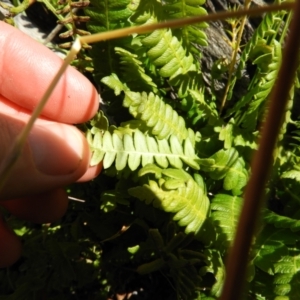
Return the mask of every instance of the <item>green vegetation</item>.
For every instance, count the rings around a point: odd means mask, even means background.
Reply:
[[[122,39],[103,42],[83,51],[74,63],[80,70],[93,72],[96,83],[101,85],[101,96],[104,100],[105,114],[102,110],[87,124],[82,125],[93,152],[92,165],[103,161],[104,171],[94,181],[69,187],[69,194],[86,202],[71,202],[68,212],[59,223],[36,226],[10,217],[8,222],[24,240],[24,252],[20,262],[8,269],[0,271],[0,299],[68,299],[107,299],[111,295],[138,293],[142,299],[216,299],[220,296],[225,274],[224,263],[228,249],[232,242],[243,200],[242,195],[250,173],[250,163],[259,133],[259,128],[266,112],[266,102],[277,77],[285,34],[290,18],[289,13],[281,11],[266,14],[249,42],[243,47],[237,69],[230,77],[230,91],[225,102],[206,87],[202,79],[200,58],[202,54],[198,46],[207,47],[207,38],[204,30],[209,24],[200,24],[178,29],[157,30],[149,34],[130,36]],[[273,171],[266,189],[267,206],[264,210],[258,236],[252,248],[247,279],[249,283],[244,299],[275,300],[299,299],[300,233],[300,127],[299,108],[294,103],[295,92],[300,86],[300,67],[290,97],[274,158]],[[92,33],[172,19],[204,14],[203,0],[105,0],[93,0],[84,10],[84,15],[90,17],[86,29]],[[245,93],[238,101],[231,98],[247,64],[257,66]],[[66,15],[73,2],[66,2],[65,10],[60,6],[59,18]],[[228,78],[227,67],[219,69]],[[213,80],[221,75],[212,70]],[[240,20],[230,20],[237,28]],[[85,32],[73,29],[73,33],[79,34]]]

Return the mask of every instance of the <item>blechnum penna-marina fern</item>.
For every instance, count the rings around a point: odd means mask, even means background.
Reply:
[[[258,130],[265,115],[266,101],[276,81],[284,39],[281,34],[288,25],[289,15],[285,12],[267,13],[253,36],[241,50],[240,60],[231,84],[232,90],[244,72],[248,63],[257,67],[249,79],[249,87],[238,101],[228,98],[220,115],[220,96],[208,91],[202,79],[199,46],[208,46],[205,28],[209,25],[204,23],[174,30],[169,28],[142,35],[134,35],[118,40],[103,42],[93,46],[88,55],[93,58],[94,79],[100,86],[105,108],[85,127],[92,154],[91,164],[96,165],[102,160],[104,171],[96,180],[87,184],[79,191],[77,186],[71,188],[71,194],[87,200],[85,205],[79,204],[66,216],[65,223],[53,230],[44,249],[39,249],[52,258],[48,266],[54,274],[59,275],[65,288],[78,281],[72,289],[78,292],[87,280],[103,292],[97,299],[107,299],[109,292],[118,294],[126,285],[130,287],[139,281],[133,290],[139,290],[150,282],[157,295],[148,294],[154,299],[164,288],[172,299],[215,299],[220,296],[225,275],[224,261],[234,236],[239,215],[243,202],[243,192],[249,176],[251,155],[257,147]],[[262,211],[263,224],[253,245],[249,263],[249,290],[246,295],[248,299],[298,299],[299,257],[299,216],[300,155],[299,146],[299,109],[293,104],[296,91],[299,87],[299,73],[292,90],[278,146],[274,154],[273,175],[267,186],[268,208]],[[206,14],[203,0],[141,0],[137,1],[125,0],[92,0],[89,6],[84,8],[85,15],[90,17],[86,27],[91,33],[177,18]],[[36,274],[42,259],[36,261],[25,257],[22,269],[31,281],[40,279]],[[92,273],[92,279],[79,280],[74,274],[78,270],[84,274]],[[50,289],[57,285],[57,279],[46,277],[45,286]],[[34,254],[37,248],[32,240],[27,246]],[[16,295],[22,295],[22,284],[17,289]],[[42,237],[33,237],[43,245]],[[82,261],[88,261],[87,268],[82,267]],[[69,230],[70,236],[66,243],[66,234]]]
[[[131,40],[114,48],[114,55],[117,55],[117,64],[111,75],[103,77],[100,81],[113,90],[115,97],[108,92],[108,101],[122,103],[134,120],[125,119],[123,123],[99,128],[92,127],[87,136],[94,154],[92,160],[94,164],[102,160],[108,174],[118,174],[120,187],[122,181],[130,182],[125,198],[133,202],[137,198],[144,202],[170,214],[170,218],[178,223],[177,232],[183,227],[185,234],[194,234],[194,240],[203,244],[196,252],[206,257],[204,268],[198,268],[198,275],[205,279],[212,272],[215,279],[210,292],[200,292],[202,296],[219,297],[224,278],[224,261],[228,248],[232,242],[242,202],[242,191],[248,180],[250,153],[257,148],[256,142],[258,127],[264,116],[265,102],[274,84],[281,61],[281,50],[283,41],[278,33],[283,23],[284,12],[267,14],[242,53],[238,68],[237,77],[248,61],[257,66],[248,90],[241,100],[232,103],[228,100],[221,117],[216,110],[219,104],[216,96],[207,94],[201,78],[201,68],[198,58],[202,55],[192,43],[206,45],[206,37],[203,30],[207,25],[186,28],[181,30],[164,29],[155,31],[147,35],[133,36]],[[252,259],[249,266],[250,293],[257,295],[257,299],[267,299],[281,295],[293,299],[294,288],[292,277],[298,272],[297,268],[283,269],[285,265],[294,258],[296,245],[299,237],[295,232],[290,234],[294,240],[288,239],[290,229],[277,230],[288,220],[290,225],[296,222],[287,212],[271,213],[277,217],[276,223],[269,224],[271,212],[265,211],[265,219],[268,223],[262,230],[261,236],[253,250]],[[193,10],[205,13],[199,5],[201,1],[141,1],[129,20],[134,24],[143,24],[181,16],[187,7],[186,13],[192,15]],[[268,189],[282,203],[286,193],[278,196],[279,190],[272,185],[277,179],[283,184],[288,173],[292,166],[291,161],[283,155],[284,148],[294,157],[300,154],[294,148],[285,143],[283,130],[281,146],[282,150],[277,154],[276,171]],[[173,273],[166,256],[162,255],[150,260],[140,267],[151,272],[168,268]],[[196,126],[188,117],[195,118],[184,110],[185,104],[193,102],[198,108],[198,121]],[[273,291],[263,293],[257,285],[265,275],[268,280],[273,276]],[[285,249],[275,255],[267,270],[267,253],[263,248],[281,249],[284,243]],[[184,299],[183,286],[188,290],[196,286],[186,277],[185,282],[176,293]],[[116,208],[120,199],[120,193],[114,191],[112,199]],[[291,117],[292,104],[287,109],[287,114]],[[289,184],[298,184],[292,176]],[[291,288],[284,290],[283,281]],[[288,117],[285,126],[293,121]],[[287,203],[293,198],[290,191]],[[105,191],[101,199],[108,199]],[[278,275],[283,270],[288,275]],[[163,234],[163,226],[157,229]],[[133,45],[140,46],[135,52]]]

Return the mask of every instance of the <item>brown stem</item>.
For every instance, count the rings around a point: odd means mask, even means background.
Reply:
[[[272,91],[270,99],[270,105],[266,121],[262,129],[259,147],[258,151],[255,153],[252,164],[252,174],[246,188],[243,207],[239,221],[235,239],[227,261],[227,274],[222,295],[220,300],[240,300],[244,286],[246,269],[248,261],[248,255],[250,248],[260,210],[263,205],[264,193],[265,184],[269,175],[273,159],[273,151],[281,124],[290,89],[292,85],[297,67],[297,61],[300,45],[300,38],[299,34],[300,22],[300,1],[295,1],[294,15],[290,25],[290,30],[283,56],[283,61],[279,73],[277,82]]]
[[[294,2],[285,2],[280,4],[269,5],[247,9],[242,9],[235,11],[225,11],[202,16],[190,17],[188,18],[172,20],[163,22],[140,26],[136,26],[127,28],[119,29],[81,37],[80,39],[81,43],[86,43],[88,44],[106,40],[109,40],[119,38],[133,34],[140,34],[150,32],[154,30],[166,28],[177,28],[188,25],[203,22],[211,22],[220,20],[224,20],[230,18],[236,18],[241,17],[246,15],[251,16],[260,15],[267,12],[282,10],[292,10],[295,4]]]

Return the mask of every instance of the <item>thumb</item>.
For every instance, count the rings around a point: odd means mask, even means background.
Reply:
[[[0,200],[4,200],[38,194],[72,183],[82,176],[88,170],[90,153],[87,142],[81,132],[71,125],[63,124],[41,119],[38,119],[35,124],[24,147],[20,156],[15,164],[9,177],[0,193]],[[0,136],[1,140],[0,155],[0,162],[4,161],[7,154],[13,141],[25,125],[29,117],[24,111],[11,112],[12,106],[8,109],[1,109],[3,105],[3,100],[0,109]]]
[[[21,254],[21,243],[19,239],[17,237],[7,226],[3,221],[1,215],[0,218],[0,268],[8,267],[18,260]]]

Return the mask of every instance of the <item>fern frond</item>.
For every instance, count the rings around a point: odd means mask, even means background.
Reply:
[[[146,184],[128,190],[129,194],[143,201],[147,204],[152,203],[154,207],[155,207],[174,214],[173,220],[178,221],[179,226],[185,226],[185,233],[198,233],[206,218],[209,210],[209,201],[206,195],[205,185],[199,186],[190,175],[181,169],[161,169],[154,165],[147,165],[139,171],[139,176],[150,174],[155,174],[156,178],[160,178],[158,182],[148,179]]]
[[[142,65],[142,62],[138,58],[138,56],[120,47],[116,47],[115,50],[116,54],[120,57],[120,69],[122,76],[122,81],[126,83],[131,90],[140,91],[148,91],[157,92],[157,85],[153,81],[151,77],[146,74],[145,70]]]
[[[300,221],[297,217],[297,219],[285,216],[279,215],[267,209],[264,210],[264,215],[263,219],[266,223],[274,225],[277,228],[288,228],[293,232],[298,232],[300,229]]]
[[[210,103],[204,99],[204,94],[201,93],[197,90],[190,89],[189,92],[189,93],[196,102],[197,105],[200,110],[203,110],[204,115],[205,113],[204,117],[208,119],[210,123],[217,120],[218,118],[218,113],[216,107],[215,102],[212,102]]]
[[[247,112],[244,118],[247,119],[247,117],[259,108],[261,104],[265,102],[269,95],[275,83],[279,69],[281,64],[282,56],[281,44],[274,39],[272,49],[271,62],[266,65],[266,69],[261,69],[261,76],[257,85],[256,85],[254,98],[249,105]],[[257,61],[262,57],[258,57],[253,63],[257,63],[260,70],[260,63]],[[264,58],[262,58],[262,64],[266,64]]]
[[[203,167],[203,170],[209,173],[209,175],[212,179],[217,180],[224,179],[223,186],[224,190],[232,190],[233,195],[238,195],[242,193],[241,189],[246,185],[248,176],[248,172],[245,168],[245,163],[242,157],[239,157],[238,151],[233,148],[226,150],[221,150],[216,153],[209,158],[215,160],[215,164],[208,167]]]
[[[285,256],[277,263],[275,263],[275,271],[274,282],[275,286],[274,289],[274,293],[282,297],[286,297],[288,299],[298,299],[300,296],[299,288],[300,272],[300,254],[298,248],[289,249],[289,255]]]
[[[253,261],[256,267],[269,274],[273,275],[277,272],[275,267],[280,261],[284,256],[288,255],[288,245],[292,246],[296,243],[299,238],[297,235],[289,230],[284,229],[280,229],[274,230],[274,226],[266,225],[257,239],[255,246],[254,253]]]
[[[210,273],[214,275],[215,281],[210,291],[209,295],[212,296],[219,297],[221,294],[224,281],[225,277],[225,266],[221,257],[220,252],[215,249],[206,249],[204,252],[207,258],[207,266],[201,268],[200,272],[201,274],[206,273]],[[207,297],[203,298],[206,299],[211,300],[216,298],[205,298]]]
[[[188,129],[186,128],[184,119],[180,116],[178,114],[170,105],[165,103],[160,97],[151,93],[148,94],[144,92],[142,93],[138,93],[129,91],[125,91],[125,97],[123,103],[124,106],[129,108],[129,112],[136,118],[145,121],[148,127],[151,128],[151,133],[157,136],[158,139],[162,139],[167,138],[171,135],[175,135],[181,141],[188,137]]]
[[[181,18],[194,16],[205,15],[207,14],[206,10],[200,6],[205,3],[205,0],[195,0],[191,1],[187,0],[168,0],[163,2],[163,8],[166,15],[172,18]],[[208,27],[207,23],[203,22],[192,26],[186,26],[180,29],[180,36],[184,42],[185,47],[189,48],[193,51],[199,52],[194,48],[192,43],[195,43],[204,46],[208,45],[207,41],[207,37],[205,33],[202,29]]]
[[[242,206],[242,198],[225,194],[218,194],[212,199],[211,208],[212,213],[210,217],[216,226],[216,229],[218,234],[217,241],[225,251],[231,244],[234,238],[235,233],[240,213]]]
[[[123,84],[114,73],[110,76],[104,77],[101,81],[114,90],[116,95],[119,95],[121,91],[124,91],[125,95],[123,102],[123,106],[128,108],[131,115],[136,119],[144,121],[146,125],[151,132],[151,134],[157,136],[158,139],[164,139],[174,135],[181,141],[189,137],[193,144],[198,138],[196,132],[195,134],[191,128],[187,129],[184,120],[170,105],[165,103],[163,99],[151,92],[148,94],[145,92],[140,93],[131,91]]]
[[[193,58],[191,54],[186,55],[186,51],[183,47],[181,43],[176,37],[172,35],[172,31],[169,29],[165,29],[161,30],[157,30],[152,33],[142,40],[142,44],[149,49],[147,53],[148,56],[151,60],[154,65],[159,68],[159,74],[163,77],[167,77],[171,79],[175,77],[180,74],[185,74],[190,71],[196,71],[196,67],[193,62]]]
[[[170,165],[176,168],[182,168],[184,163],[197,170],[199,169],[199,158],[196,156],[194,148],[191,142],[188,138],[181,144],[176,136],[170,136],[169,140],[165,139],[161,140],[142,133],[137,128],[131,135],[126,133],[124,134],[117,130],[112,133],[107,131],[103,134],[100,132],[96,132],[94,136],[88,131],[87,138],[93,153],[91,161],[91,165],[95,165],[99,163],[103,160],[103,168],[106,169],[110,167],[114,162],[117,170],[123,170],[127,165],[133,171],[137,169],[142,163],[142,166],[156,162],[161,167],[166,168]]]
[[[238,120],[237,124],[242,124],[243,127],[250,131],[254,131],[256,128],[258,119],[262,114],[264,110],[264,105],[276,81],[279,68],[281,64],[282,56],[281,44],[277,41],[273,40],[272,44],[268,46],[266,52],[259,52],[259,56],[254,56],[255,58],[253,63],[257,64],[257,72],[248,88],[248,93],[239,101],[235,104],[233,108],[228,111],[227,116],[235,112],[235,119]]]
[[[119,28],[127,27],[131,26],[129,19],[134,12],[135,7],[131,5],[131,0],[109,0],[105,1],[91,0],[90,6],[84,9],[85,15],[89,16],[90,20],[87,24],[87,29],[92,33],[96,33],[103,32]],[[93,58],[96,80],[99,80],[103,77],[117,71],[118,67],[117,62],[118,60],[114,48],[125,44],[130,43],[131,37],[116,41],[112,40],[94,44],[90,52],[91,57]]]
[[[242,74],[242,70],[243,71],[251,53],[254,49],[259,43],[259,40],[264,40],[268,38],[268,37],[277,33],[273,30],[278,27],[278,23],[282,23],[282,15],[286,13],[283,12],[274,12],[266,14],[263,20],[255,31],[253,35],[249,41],[247,43],[242,53],[239,64],[237,70],[237,78],[241,78]]]

